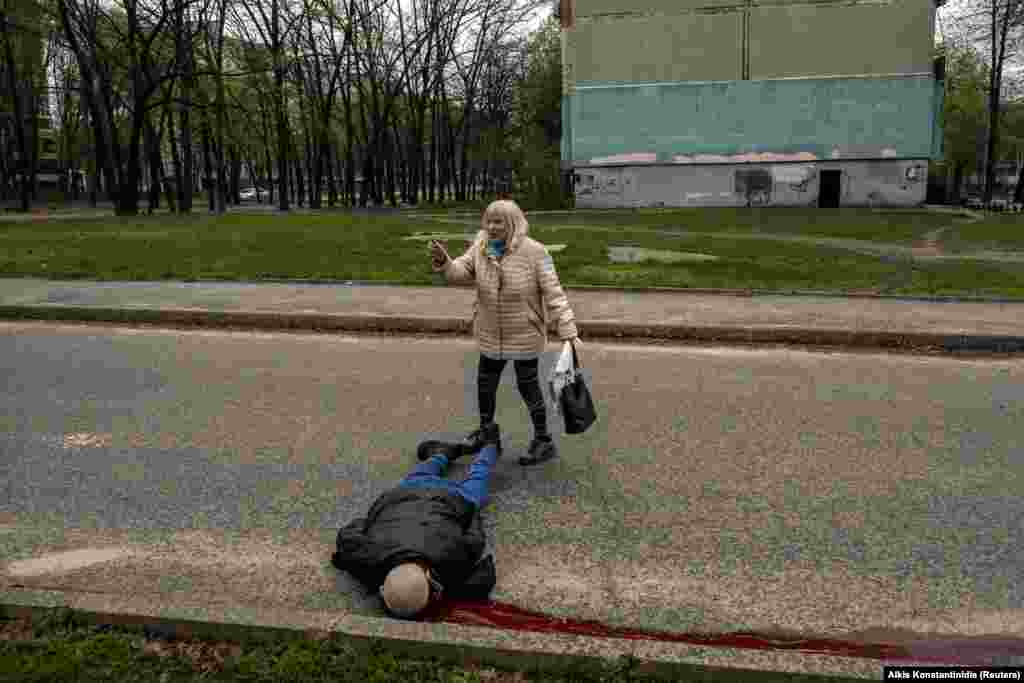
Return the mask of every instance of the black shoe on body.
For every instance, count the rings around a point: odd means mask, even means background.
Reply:
[[[500,439],[500,427],[495,423],[492,422],[475,430],[469,434],[461,445],[462,445],[466,454],[476,454],[486,445],[490,443],[496,445],[499,456],[502,451],[502,447]]]
[[[463,444],[447,442],[436,440],[428,440],[419,444],[417,451],[417,457],[419,461],[424,461],[437,454],[444,455],[448,460],[450,464],[466,453]]]
[[[557,450],[554,443],[550,438],[547,439],[535,438],[531,441],[527,454],[519,458],[519,464],[523,466],[530,466],[540,464],[557,456]]]
[[[498,424],[492,422],[480,430],[481,434],[482,448],[492,444],[496,447],[498,454],[500,457],[502,449],[500,437],[500,428]]]

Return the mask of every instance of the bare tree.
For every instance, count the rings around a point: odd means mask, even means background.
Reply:
[[[404,70],[407,74],[405,95],[407,116],[409,154],[407,155],[412,175],[411,201],[417,202],[421,191],[432,201],[437,174],[428,170],[428,159],[425,153],[426,131],[426,114],[439,90],[445,74],[446,57],[450,52],[449,46],[456,42],[470,16],[472,3],[466,0],[414,0],[407,19],[403,13],[399,13],[399,41]],[[429,168],[434,169],[437,160],[436,150],[429,163]],[[435,119],[432,115],[431,138],[434,139]]]
[[[172,140],[172,157],[175,170],[178,212],[186,213],[191,212],[194,187],[193,150],[191,115],[196,79],[195,41],[201,27],[199,22],[191,20],[193,16],[200,16],[204,13],[202,7],[196,7],[196,0],[174,0],[171,11],[175,40],[175,61],[179,69],[177,84],[178,95],[177,102],[178,124],[181,137],[180,151],[174,139],[174,120],[169,121],[169,135]]]
[[[329,202],[332,207],[336,200],[330,150],[332,114],[342,80],[347,37],[348,33],[342,30],[339,13],[331,0],[303,0],[303,14],[307,28],[298,41],[300,54],[298,62],[298,72],[309,107],[309,140],[308,145],[310,183],[314,190],[310,196],[310,208],[321,208],[321,190],[326,174],[329,191]]]
[[[953,25],[966,41],[972,44],[983,45],[989,62],[988,107],[988,128],[985,148],[984,185],[984,200],[986,204],[991,201],[995,184],[995,165],[998,160],[1001,110],[1004,92],[1004,78],[1008,65],[1013,63],[1021,55],[1017,49],[1021,41],[1021,29],[1024,24],[1024,0],[972,0],[963,12],[952,20]]]
[[[205,8],[211,14],[201,13],[203,29],[205,60],[212,68],[214,81],[214,122],[212,126],[212,140],[210,144],[211,164],[213,168],[210,202],[211,210],[218,214],[225,214],[227,198],[226,151],[227,107],[224,63],[225,41],[225,27],[229,4],[228,0],[212,0]]]
[[[354,51],[356,71],[355,82],[357,88],[363,148],[362,167],[364,190],[360,201],[365,205],[368,199],[378,204],[383,203],[385,191],[384,184],[387,159],[387,132],[390,120],[399,95],[404,89],[408,74],[401,66],[402,52],[398,47],[399,41],[397,26],[389,5],[390,0],[349,0],[350,14],[358,33]],[[422,47],[422,39],[410,48],[416,53]]]
[[[285,51],[289,35],[300,22],[301,16],[290,12],[285,0],[269,0],[270,8],[269,14],[265,8],[266,2],[259,0],[243,0],[240,4],[246,15],[238,17],[238,24],[244,35],[254,30],[270,51],[273,65],[273,95],[277,142],[279,210],[287,212],[290,208],[288,186],[288,164],[290,141],[287,119],[287,108],[285,88],[285,81],[287,66]]]
[[[55,44],[52,49],[54,60],[53,72],[55,117],[59,130],[58,154],[60,161],[60,167],[64,172],[64,186],[65,198],[69,200],[77,199],[80,188],[77,180],[82,166],[82,153],[81,136],[84,117],[80,98],[77,92],[80,86],[77,71],[73,61],[73,56]]]
[[[78,62],[92,115],[98,144],[108,152],[108,187],[117,187],[116,210],[118,214],[133,215],[138,212],[139,182],[141,175],[141,140],[149,110],[163,103],[156,96],[165,81],[174,78],[175,62],[165,54],[165,28],[172,16],[164,0],[159,4],[141,0],[122,0],[115,5],[97,0],[56,0],[65,36]],[[125,128],[126,147],[122,150],[120,128]]]
[[[39,22],[42,16],[42,9],[38,3],[9,0],[0,0],[0,72],[6,81],[2,84],[11,107],[11,125],[18,154],[18,165],[20,209],[25,212],[29,210],[34,190],[38,157],[38,132],[39,126],[38,97],[45,73],[43,65],[43,48],[45,35],[38,25],[30,26],[30,22]]]

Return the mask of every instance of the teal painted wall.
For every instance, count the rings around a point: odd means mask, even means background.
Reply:
[[[930,75],[918,77],[779,80],[662,84],[638,87],[626,85],[586,89],[596,83],[578,82],[563,111],[569,125],[564,130],[563,153],[578,166],[592,164],[594,159],[619,155],[656,154],[652,157],[625,159],[621,163],[672,162],[676,155],[721,155],[727,157],[756,154],[803,155],[792,160],[878,158],[931,158],[934,152],[936,83]],[[727,163],[761,160],[756,158],[717,159]]]

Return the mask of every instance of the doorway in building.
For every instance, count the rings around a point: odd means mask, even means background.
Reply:
[[[840,204],[842,171],[838,170],[821,170],[820,175],[819,200],[819,208],[838,208]]]

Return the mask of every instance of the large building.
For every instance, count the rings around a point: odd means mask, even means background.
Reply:
[[[925,202],[929,160],[941,158],[942,66],[934,57],[933,36],[938,0],[559,0],[563,51],[562,169],[572,174],[577,207],[657,206],[908,206]]]

